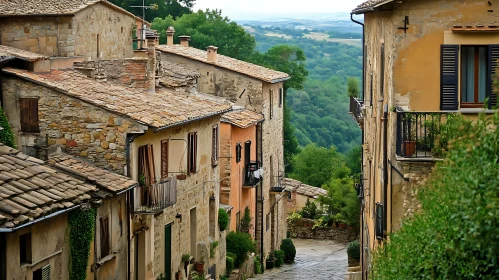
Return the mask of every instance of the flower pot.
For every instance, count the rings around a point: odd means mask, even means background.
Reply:
[[[180,175],[176,175],[177,180],[186,180],[187,179],[187,175],[185,174],[178,174]]]
[[[416,151],[416,141],[404,141],[404,153],[406,157],[412,157]]]
[[[347,224],[341,223],[339,223],[339,228],[342,229],[346,229],[347,228]]]
[[[196,272],[200,273],[204,273],[204,262],[196,262],[195,267]]]

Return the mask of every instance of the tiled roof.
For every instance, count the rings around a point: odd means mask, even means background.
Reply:
[[[140,92],[106,82],[100,82],[92,79],[74,70],[55,70],[45,73],[35,73],[24,70],[4,67],[3,72],[12,74],[24,79],[44,86],[94,105],[106,110],[128,117],[142,124],[158,129],[169,127],[200,119],[222,114],[231,110],[231,105],[206,99],[198,96],[188,96],[175,94],[166,90],[159,91],[152,93]]]
[[[54,154],[49,157],[48,164],[67,173],[76,175],[89,181],[101,188],[113,193],[118,193],[129,189],[138,185],[138,183],[126,177],[94,166],[86,162],[74,158],[68,155],[62,154]]]
[[[15,57],[23,60],[32,62],[40,60],[46,60],[50,58],[48,57],[40,54],[27,51],[7,46],[1,45],[0,46],[0,56],[2,56],[2,54],[13,56]]]
[[[367,12],[373,11],[374,9],[375,8],[388,3],[392,2],[394,0],[368,0],[357,6],[352,12],[352,13],[357,14],[361,14]]]
[[[87,7],[99,2],[107,5],[114,9],[131,16],[137,18],[135,15],[105,0],[0,0],[0,17],[5,16],[47,15],[72,15]]]
[[[327,190],[326,190],[308,185],[296,180],[288,178],[284,178],[282,181],[282,185],[287,189],[296,193],[302,195],[312,198],[316,198],[321,195],[327,195]]]
[[[55,212],[73,207],[90,199],[92,192],[97,191],[96,187],[74,178],[45,165],[43,161],[25,155],[18,151],[0,143],[0,228],[14,228],[25,223],[38,219]]]
[[[222,116],[222,121],[225,122],[232,124],[241,128],[246,128],[256,124],[261,121],[265,119],[263,115],[253,111],[245,109],[241,110],[235,110],[227,113]]]
[[[213,65],[246,75],[270,83],[274,83],[290,79],[290,76],[286,73],[277,71],[257,65],[232,58],[224,55],[218,54],[216,63],[208,62],[207,57],[207,51],[202,50],[191,47],[187,47],[179,45],[175,45],[169,46],[165,45],[157,46],[157,50],[174,54]]]

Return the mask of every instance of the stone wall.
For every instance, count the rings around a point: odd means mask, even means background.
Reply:
[[[330,240],[337,240],[335,241],[346,243],[351,241],[358,240],[358,234],[352,229],[342,229],[338,227],[330,226],[332,227],[320,228],[312,229],[315,221],[311,219],[302,218],[302,219],[292,222],[288,227],[292,238],[296,238],[307,239]]]
[[[126,133],[141,132],[142,128],[136,123],[130,119],[119,116],[95,106],[83,102],[78,99],[59,93],[53,90],[15,77],[7,76],[2,81],[4,104],[5,111],[16,137],[16,145],[26,154],[45,158],[47,153],[41,148],[48,147],[52,150],[59,147],[68,154],[82,158],[99,167],[112,170],[119,174],[124,174],[126,165]],[[39,98],[38,104],[40,133],[27,133],[21,132],[19,98]]]
[[[251,254],[250,254],[247,260],[242,264],[240,268],[237,268],[233,270],[229,278],[231,280],[243,280],[254,277],[254,261],[255,255]]]
[[[153,73],[148,70],[148,58],[129,58],[127,59],[99,60],[95,61],[87,61],[79,62],[74,64],[75,69],[91,77],[94,77],[96,73],[103,74],[107,81],[118,85],[138,89],[142,91],[149,89],[151,86],[149,76]]]

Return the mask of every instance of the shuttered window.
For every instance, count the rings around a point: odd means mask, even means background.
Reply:
[[[50,270],[50,265],[50,264],[43,267],[42,268],[42,280],[50,280],[50,276],[51,268]]]
[[[241,155],[242,147],[241,143],[237,143],[236,146],[236,162],[240,162],[241,160]]]
[[[100,253],[101,258],[108,256],[110,252],[110,245],[109,224],[109,218],[107,217],[101,217],[100,220]]]
[[[169,173],[168,170],[169,144],[168,140],[163,140],[161,143],[161,177],[164,178],[168,178]]]
[[[442,45],[441,50],[441,110],[458,110],[458,45]]]
[[[489,97],[489,109],[495,108],[498,104],[497,102],[498,98],[497,97],[498,93],[494,91],[494,82],[499,78],[497,75],[497,68],[499,65],[499,45],[490,45],[488,51],[490,52],[488,53],[489,61],[488,70],[490,74],[488,77],[487,94],[488,99]]]
[[[38,107],[38,98],[21,98],[20,103],[21,117],[20,115],[21,123],[21,132],[40,132],[39,128]]]
[[[219,137],[219,132],[218,125],[216,125],[212,127],[212,166],[214,166],[214,167],[218,165],[218,161]]]
[[[188,138],[188,172],[191,173],[196,173],[197,171],[197,142],[198,137],[197,132],[192,132],[194,133],[189,133]]]

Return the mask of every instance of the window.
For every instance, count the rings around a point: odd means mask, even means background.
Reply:
[[[164,178],[168,178],[169,173],[168,170],[168,166],[169,148],[169,144],[168,140],[164,140],[162,141],[161,142],[161,177]]]
[[[110,245],[109,224],[109,218],[107,217],[101,217],[100,220],[100,257],[102,258],[108,256],[110,253]]]
[[[487,78],[487,46],[462,46],[461,53],[461,107],[481,107],[486,98]]]
[[[197,139],[198,137],[197,132],[193,132],[188,134],[188,172],[191,173],[196,173],[197,171]]]
[[[39,128],[38,107],[38,98],[21,98],[20,101],[21,117],[20,115],[21,121],[21,132],[40,132]]]
[[[376,206],[376,238],[380,240],[384,238],[384,227],[383,214],[384,216],[383,209],[383,205],[379,203],[377,203]]]
[[[266,231],[267,231],[269,230],[271,221],[270,217],[270,213],[269,212],[266,216]]]
[[[237,143],[236,146],[236,162],[240,162],[241,160],[241,153],[242,147],[241,143]]]
[[[269,118],[272,119],[273,117],[273,89],[270,89],[269,98]]]
[[[139,157],[138,155],[139,162],[138,167],[139,165],[139,182],[141,185],[148,186],[152,185],[156,183],[155,173],[154,160],[154,155],[153,144],[149,145],[146,145],[139,147]]]
[[[245,165],[249,165],[251,161],[251,141],[246,141],[245,144],[244,149],[245,161]]]
[[[240,221],[241,223],[240,218],[240,212],[237,212],[236,215],[236,231],[240,231]]]
[[[385,46],[383,42],[381,45],[381,63],[380,86],[380,96],[384,96],[384,82],[385,62]]]
[[[23,264],[31,264],[32,262],[32,254],[31,237],[31,233],[27,233],[20,236],[20,263]]]
[[[219,139],[219,134],[218,125],[216,125],[212,127],[212,166],[214,166],[214,167],[218,165],[218,157]]]
[[[283,92],[284,92],[283,88],[280,88],[279,91],[279,107],[282,107],[283,101]]]
[[[497,61],[499,58],[499,45],[464,46],[452,45],[441,45],[441,71],[440,110],[456,110],[460,107],[467,108],[482,107],[484,102],[487,97],[489,98],[489,108],[494,108],[497,104],[497,95],[493,93],[493,78],[498,65]]]
[[[47,265],[37,270],[33,271],[33,280],[50,280],[50,264]]]

